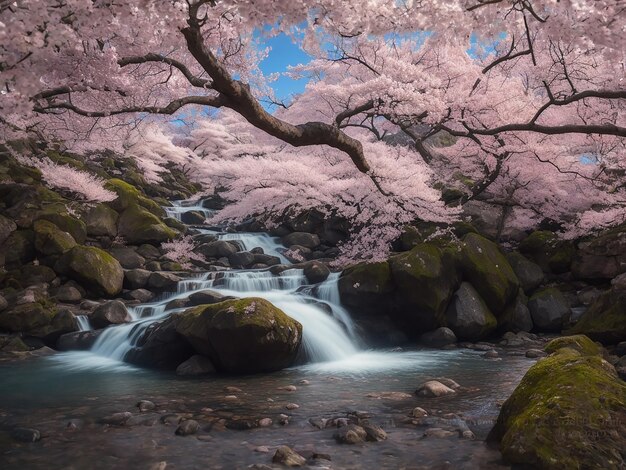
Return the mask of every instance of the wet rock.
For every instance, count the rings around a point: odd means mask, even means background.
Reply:
[[[118,261],[105,251],[95,247],[79,246],[75,246],[61,257],[55,265],[55,271],[64,274],[78,282],[83,286],[97,295],[114,296],[120,293],[122,289],[124,274],[123,270]]]
[[[161,417],[161,422],[166,425],[174,425],[178,426],[182,420],[184,418],[179,414],[166,414]]]
[[[95,309],[90,317],[90,321],[94,328],[98,329],[106,327],[110,325],[127,323],[133,321],[124,303],[118,300],[112,300],[104,303]]]
[[[499,358],[499,356],[498,352],[494,350],[489,350],[481,356],[487,359],[495,359]]]
[[[206,219],[203,213],[196,211],[188,211],[181,214],[181,220],[184,224],[193,225],[201,225],[205,223]]]
[[[269,449],[267,446],[258,446],[253,449],[255,452],[262,453],[269,453],[270,450]]]
[[[4,243],[8,238],[17,228],[16,223],[12,220],[0,214],[0,244]]]
[[[290,247],[294,245],[299,245],[311,249],[315,248],[320,245],[320,241],[317,235],[305,232],[294,232],[289,234],[282,238],[282,242],[284,246]]]
[[[225,426],[228,429],[242,431],[256,428],[259,424],[252,420],[248,419],[232,419],[226,421]]]
[[[287,386],[279,387],[279,391],[280,390],[292,392],[296,391],[298,389],[293,385],[289,385]]]
[[[136,251],[133,247],[122,246],[109,249],[109,251],[113,257],[119,261],[121,265],[124,269],[135,269],[139,268],[144,265],[146,260],[140,255]]]
[[[299,408],[301,407],[297,404],[293,403],[290,403],[286,405],[285,408],[289,410],[294,410]]]
[[[624,273],[616,277],[611,280],[611,285],[613,289],[618,290],[626,290],[626,273]]]
[[[118,412],[103,418],[99,421],[103,424],[119,426],[123,426],[132,416],[132,413],[128,412]]]
[[[207,290],[202,291],[191,294],[188,298],[188,306],[193,306],[213,304],[233,299],[233,297],[229,296],[225,296],[217,291]]]
[[[36,250],[41,254],[45,256],[54,255],[60,255],[68,251],[76,245],[76,242],[70,234],[62,230],[54,224],[45,220],[38,220],[33,224],[33,229],[35,233],[35,237],[34,241]]]
[[[425,431],[422,437],[423,438],[433,437],[434,438],[447,438],[457,436],[457,433],[453,431],[447,430],[440,428],[430,428]]]
[[[124,286],[130,289],[140,289],[144,288],[148,285],[148,281],[152,273],[145,269],[131,269],[124,272]]]
[[[57,301],[65,303],[73,303],[71,304],[79,303],[82,299],[82,295],[78,289],[70,285],[64,285],[59,287],[56,291],[54,295]]]
[[[145,243],[158,244],[172,239],[176,237],[179,232],[165,225],[161,219],[138,204],[132,204],[121,213],[118,222],[118,235],[124,238],[129,244],[140,245]]]
[[[279,424],[283,425],[287,425],[289,422],[289,416],[284,414],[280,414],[279,417]]]
[[[150,274],[148,281],[148,287],[155,290],[160,291],[166,290],[171,291],[175,290],[177,285],[182,279],[178,276],[172,273],[166,272],[154,272]]]
[[[427,411],[420,407],[416,407],[412,410],[411,415],[413,417],[418,418],[422,418],[428,416],[428,415]]]
[[[270,418],[261,418],[258,423],[259,427],[268,427],[272,425],[273,423],[272,419]]]
[[[194,376],[212,374],[216,372],[215,368],[211,362],[207,357],[199,355],[195,355],[190,358],[178,366],[176,370],[176,374],[182,376]]]
[[[272,459],[272,462],[291,467],[298,467],[302,466],[306,464],[306,459],[301,455],[291,449],[287,446],[280,446],[276,451]]]
[[[239,248],[234,244],[227,241],[222,240],[218,240],[206,244],[202,244],[193,251],[195,251],[203,255],[207,258],[219,258],[226,257],[239,251]]]
[[[31,428],[17,428],[11,431],[11,435],[14,439],[22,442],[26,442],[33,443],[38,441],[42,438],[39,430]]]
[[[497,325],[497,321],[481,297],[471,284],[464,281],[455,293],[446,311],[446,322],[460,339],[473,341],[484,338],[494,331]]]
[[[320,262],[316,261],[307,262],[304,268],[304,274],[310,284],[316,284],[322,282],[326,280],[330,274],[329,268],[324,264]]]
[[[560,331],[563,325],[565,320],[570,313],[570,309],[566,299],[560,291],[554,288],[547,288],[537,292],[529,299],[528,306],[535,327],[541,331],[554,332]]]
[[[82,218],[86,225],[87,234],[91,236],[102,236],[115,237],[117,234],[117,225],[118,213],[104,204],[98,204],[90,209]]]
[[[366,424],[368,425],[363,425],[363,429],[365,430],[366,434],[366,441],[377,442],[382,441],[387,439],[387,433],[380,427],[376,425],[370,424]]]
[[[366,395],[368,398],[385,399],[389,400],[398,401],[406,400],[412,398],[412,395],[404,392],[398,392],[391,391],[387,392],[373,392]]]
[[[231,266],[235,268],[247,268],[252,265],[255,261],[255,256],[253,253],[246,251],[241,251],[228,255],[228,259]]]
[[[506,257],[519,281],[522,288],[525,293],[528,294],[541,285],[544,280],[545,276],[541,267],[528,259],[519,253],[515,252],[507,253]]]
[[[178,427],[175,432],[176,435],[185,436],[194,434],[198,432],[199,428],[199,424],[197,421],[189,419],[182,422]]]
[[[567,334],[585,334],[594,340],[602,342],[604,344],[614,344],[626,340],[626,315],[623,314],[626,310],[626,291],[614,289],[612,289],[601,295],[587,310],[573,327],[565,332]]]
[[[544,357],[547,355],[543,350],[537,349],[530,349],[526,351],[525,356],[525,357],[530,358],[539,358]]]
[[[321,429],[325,429],[328,421],[328,419],[324,418],[316,417],[318,418],[311,418],[309,419],[309,423],[313,426],[321,430]]]
[[[281,264],[281,260],[279,257],[271,255],[263,254],[255,254],[254,257],[254,263],[257,264],[263,264],[267,266],[273,266]]]
[[[350,445],[361,443],[365,441],[368,435],[366,431],[363,427],[356,425],[350,425],[350,426],[343,428],[336,432],[333,436],[336,441],[341,444],[352,444]]]
[[[453,389],[449,387],[438,381],[433,380],[423,383],[416,391],[417,396],[432,397],[439,397],[448,395],[456,393]]]
[[[153,410],[157,407],[156,406],[153,402],[146,400],[142,400],[138,402],[136,406],[139,408],[139,411],[144,412]]]
[[[63,334],[57,339],[56,348],[61,351],[78,350],[89,350],[93,346],[99,335],[105,330],[93,330],[89,331],[82,331]]]
[[[225,388],[224,386],[224,391],[228,393],[234,394],[235,393],[242,393],[243,391],[241,388],[233,386],[226,386]]]
[[[146,303],[153,299],[155,295],[150,291],[146,289],[135,289],[125,293],[124,298],[128,300],[134,300],[140,303]]]
[[[420,342],[428,346],[433,347],[442,347],[447,345],[457,343],[457,338],[453,331],[446,327],[441,327],[429,332],[425,333],[419,338]]]
[[[521,289],[514,302],[508,305],[498,320],[498,327],[500,331],[509,331],[517,333],[522,331],[527,332],[533,330],[533,323],[531,315],[527,305],[528,300]]]
[[[8,302],[1,294],[0,297],[0,313],[8,307]]]

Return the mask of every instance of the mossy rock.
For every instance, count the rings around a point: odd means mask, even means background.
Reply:
[[[86,230],[86,226],[84,222],[66,212],[57,210],[57,207],[48,207],[42,212],[37,215],[36,220],[45,220],[52,223],[58,227],[61,231],[69,233],[73,237],[76,242],[80,244],[85,242],[87,234]]]
[[[516,297],[519,287],[519,282],[511,266],[496,244],[477,234],[471,233],[464,237],[461,256],[461,263],[464,279],[471,283],[485,301],[491,312],[497,317],[501,315],[507,305]]]
[[[170,217],[167,217],[163,219],[163,221],[167,226],[176,230],[184,234],[187,230],[187,226],[183,223],[174,218]]]
[[[11,233],[1,248],[2,251],[5,255],[5,263],[8,268],[16,267],[29,262],[33,260],[36,256],[34,241],[35,236],[33,230],[17,230]]]
[[[56,314],[56,306],[45,303],[35,302],[13,306],[13,308],[0,312],[0,329],[12,332],[28,332],[37,328],[49,325]]]
[[[44,256],[55,255],[60,255],[69,250],[77,244],[73,237],[68,233],[61,230],[54,224],[46,220],[36,220],[33,226],[35,237],[35,247],[38,252]]]
[[[119,214],[105,204],[97,204],[86,212],[82,218],[86,225],[87,234],[91,236],[102,236],[115,237],[117,234],[117,223]]]
[[[626,291],[613,289],[596,299],[573,327],[566,331],[567,334],[584,334],[596,341],[599,341],[604,344],[614,344],[622,341],[626,341]]]
[[[80,283],[88,290],[97,295],[114,296],[120,293],[122,289],[124,274],[123,270],[119,262],[108,253],[98,248],[85,246],[77,245],[61,257],[57,262],[55,266],[56,271],[66,275]]]
[[[132,204],[121,213],[118,222],[118,235],[124,238],[128,243],[138,245],[145,243],[158,244],[174,238],[178,235],[178,232],[165,225],[160,218],[140,206],[136,204]]]
[[[559,274],[564,273],[570,270],[576,251],[573,242],[569,241],[560,240],[555,233],[548,231],[535,231],[519,243],[519,251],[525,255],[540,266],[544,271]]]
[[[245,298],[247,299],[230,300],[210,305],[204,305],[190,309],[176,315],[175,320],[176,331],[187,340],[198,353],[208,357],[218,370],[229,373],[253,373],[279,370],[294,364],[302,338],[302,326],[268,301],[260,298]]]
[[[0,351],[7,352],[22,352],[29,351],[30,347],[23,342],[19,335],[2,335],[0,338]]]
[[[564,336],[550,341],[543,349],[549,354],[554,353],[563,348],[570,348],[577,351],[583,355],[602,355],[602,348],[595,343],[588,337],[584,335],[574,335],[572,336]]]
[[[554,470],[587,469],[621,469],[625,466],[623,452],[626,447],[626,383],[619,379],[613,367],[597,354],[587,354],[591,349],[586,340],[576,339],[572,341],[563,338],[561,343],[553,343],[550,350],[554,352],[531,367],[509,399],[503,405],[496,423],[488,439],[500,442],[500,448],[506,463],[531,468]]]
[[[108,203],[110,207],[119,213],[121,213],[133,206],[140,206],[156,216],[161,217],[165,217],[165,210],[155,202],[144,196],[135,186],[116,178],[108,180],[105,184],[105,188],[115,192],[119,196],[115,200]]]
[[[391,269],[392,279],[395,286],[395,297],[396,309],[394,316],[401,325],[411,330],[415,334],[430,331],[444,324],[444,315],[446,307],[458,285],[459,281],[454,260],[450,253],[432,244],[420,244],[408,252],[389,258],[389,264]]]
[[[388,262],[378,262],[374,263],[362,263],[351,267],[343,271],[338,284],[340,296],[342,303],[353,310],[354,314],[365,313],[373,313],[378,309],[389,303],[389,295],[392,291],[393,287],[390,268]]]
[[[453,331],[458,339],[465,341],[475,341],[483,339],[493,333],[497,326],[497,320],[489,310],[484,301],[470,283],[463,282],[459,288],[455,293],[447,308],[445,325]]]

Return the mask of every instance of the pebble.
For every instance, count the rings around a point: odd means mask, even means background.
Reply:
[[[299,408],[301,407],[297,404],[293,403],[290,403],[286,405],[285,408],[289,410],[294,410]]]
[[[431,397],[439,397],[457,393],[453,389],[436,380],[432,380],[424,383],[415,391],[418,396]]]
[[[267,427],[272,425],[273,423],[272,419],[270,418],[263,418],[259,420],[259,426],[262,427]]]
[[[132,417],[132,413],[128,412],[119,412],[105,417],[101,419],[102,424],[115,425],[119,426],[123,425]]]
[[[494,359],[499,358],[499,356],[498,352],[494,350],[489,350],[481,356],[487,359]]]
[[[415,407],[412,411],[411,415],[414,417],[419,418],[428,416],[428,415],[427,411],[420,407]]]
[[[273,457],[272,462],[281,464],[286,466],[297,467],[305,465],[306,459],[301,455],[291,449],[287,446],[280,446],[276,451]]]
[[[336,441],[341,444],[355,444],[359,443],[364,442],[367,437],[367,432],[363,427],[356,425],[351,425],[336,432],[333,436]]]
[[[300,385],[310,385],[310,381],[309,381],[305,379],[304,379],[299,382]]]
[[[238,400],[238,397],[235,395],[226,395],[225,397],[224,395],[224,400],[232,401],[234,400]]]
[[[156,406],[153,402],[146,400],[142,400],[138,402],[136,406],[140,409],[138,410],[142,412],[153,410],[157,407]]]
[[[184,420],[178,427],[175,432],[176,435],[185,436],[195,434],[199,429],[199,423],[194,420]]]
[[[264,453],[269,453],[270,450],[269,449],[267,446],[259,446],[255,448],[254,449],[255,452]]]
[[[279,387],[279,390],[282,390],[292,392],[297,390],[296,386],[292,385],[288,385],[288,386]]]
[[[279,422],[281,425],[285,425],[289,423],[289,416],[285,414],[280,414],[279,417]]]
[[[228,387],[224,387],[224,391],[230,394],[234,394],[237,393],[242,392],[242,389],[232,386],[226,386]]]

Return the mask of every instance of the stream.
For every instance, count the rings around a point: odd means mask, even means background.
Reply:
[[[272,450],[283,443],[299,451],[326,454],[333,460],[320,460],[319,468],[503,468],[498,450],[491,449],[483,442],[498,413],[497,403],[507,398],[533,361],[516,354],[502,354],[502,360],[487,360],[477,351],[467,349],[445,350],[420,349],[372,350],[363,341],[349,313],[341,306],[337,284],[340,273],[332,273],[326,281],[310,286],[301,269],[289,269],[276,276],[268,270],[233,270],[199,273],[179,283],[176,292],[165,293],[155,301],[129,308],[133,323],[106,328],[89,351],[66,352],[15,363],[0,363],[0,468],[62,468],[67,469],[128,468],[163,469],[192,468],[231,469],[271,463]],[[165,308],[169,302],[208,288],[235,297],[260,297],[268,300],[303,325],[303,364],[276,373],[250,376],[183,378],[167,373],[137,368],[122,361],[149,325],[179,310]],[[365,412],[390,435],[386,441],[353,446],[337,444],[333,438],[334,429],[317,429],[308,422],[312,418],[344,416],[356,410]],[[437,417],[451,412],[463,417],[478,439],[423,437],[426,428],[411,422],[410,413],[418,405]],[[263,233],[223,233],[201,228],[201,232],[236,242],[245,250],[261,247],[265,254],[279,256],[284,264],[288,263],[277,240]],[[464,388],[452,397],[436,398],[417,397],[413,392],[422,382],[433,377],[450,377]],[[203,425],[196,436],[181,437],[174,434],[176,427],[162,423],[169,412],[196,419]],[[32,444],[16,444],[7,437],[8,430],[16,426],[38,428],[42,434],[42,442]],[[133,411],[134,425],[107,427],[97,422],[104,416],[123,411]],[[274,424],[243,431],[224,426],[230,420],[255,420],[269,416]],[[178,219],[185,210],[209,211],[196,203],[178,202],[167,212]],[[140,399],[155,402],[156,410],[140,414],[135,406]],[[81,329],[90,329],[87,317],[79,317]],[[281,413],[288,416],[289,424],[280,425]],[[270,453],[259,452],[258,446],[268,446]],[[290,385],[296,386],[291,392],[281,388]]]

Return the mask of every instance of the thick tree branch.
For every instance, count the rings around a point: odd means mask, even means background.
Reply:
[[[190,84],[196,87],[208,89],[211,88],[211,81],[197,77],[190,71],[186,65],[179,61],[157,54],[149,53],[143,56],[136,56],[126,57],[118,60],[118,65],[122,67],[133,64],[142,64],[152,62],[157,62],[166,64],[176,68],[183,74]]]
[[[468,127],[469,133],[476,135],[493,135],[505,132],[517,131],[518,132],[535,132],[548,135],[555,135],[575,133],[580,134],[589,134],[612,135],[622,137],[626,137],[626,128],[617,126],[613,124],[601,124],[595,125],[589,124],[575,124],[551,126],[537,124],[533,122],[528,123],[522,123],[510,124],[488,129],[478,129]]]

